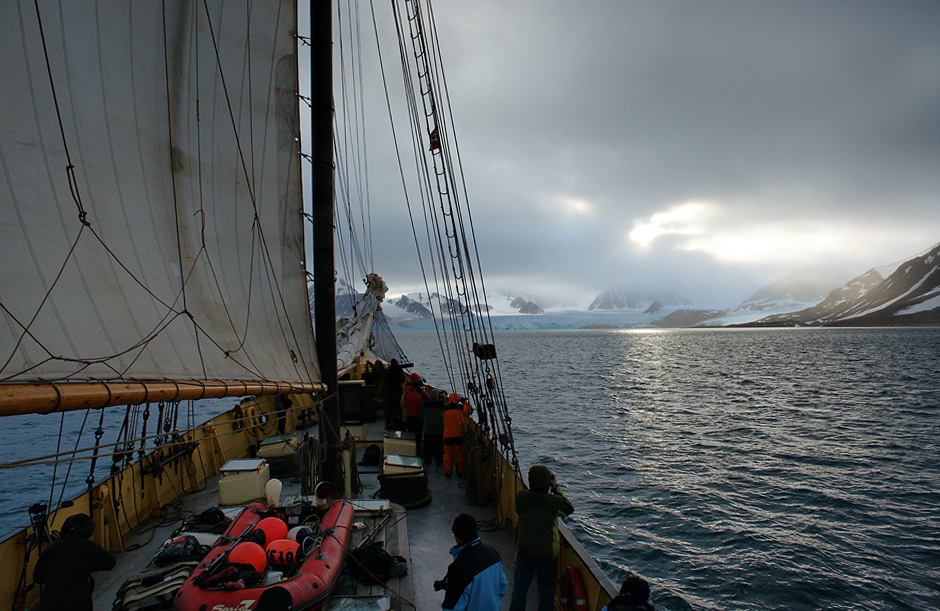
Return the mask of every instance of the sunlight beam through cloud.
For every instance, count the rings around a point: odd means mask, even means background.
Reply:
[[[628,238],[644,247],[650,247],[657,238],[664,235],[697,235],[706,232],[706,222],[712,214],[712,205],[704,202],[692,201],[677,205],[664,212],[656,213],[646,220],[635,222]]]

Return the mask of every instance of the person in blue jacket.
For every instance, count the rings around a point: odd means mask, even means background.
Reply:
[[[618,596],[600,611],[655,611],[654,605],[649,601],[650,591],[650,586],[643,578],[633,574],[629,574],[623,582]]]
[[[455,561],[449,565],[445,578],[434,583],[435,590],[446,590],[442,608],[446,611],[499,611],[501,607],[501,599],[508,590],[508,582],[504,572],[500,555],[495,549],[482,543],[478,535],[476,521],[473,517],[467,514],[459,514],[454,521],[452,529],[456,544],[450,551]]]

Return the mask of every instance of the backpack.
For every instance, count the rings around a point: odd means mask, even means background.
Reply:
[[[189,535],[185,535],[165,544],[155,555],[152,560],[152,563],[158,566],[162,566],[172,563],[187,561],[198,561],[203,559],[207,555],[211,548],[200,544],[196,537]]]
[[[362,460],[357,464],[360,466],[377,466],[380,464],[381,454],[381,450],[378,445],[373,444],[367,447],[363,453]]]
[[[348,564],[351,574],[359,581],[366,584],[384,583],[388,578],[401,576],[407,573],[406,559],[401,556],[393,556],[385,550],[382,543],[373,543],[368,546],[354,549],[349,553],[351,560]]]

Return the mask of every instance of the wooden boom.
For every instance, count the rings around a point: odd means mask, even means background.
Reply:
[[[302,392],[310,393],[324,391],[325,387],[318,383],[296,383],[265,381],[252,382],[190,381],[141,381],[36,383],[8,384],[0,387],[0,417],[4,416],[103,408],[114,405],[136,405],[151,402],[195,400],[236,396],[249,396]]]

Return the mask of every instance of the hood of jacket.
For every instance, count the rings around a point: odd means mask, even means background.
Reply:
[[[541,465],[535,465],[530,468],[528,475],[529,488],[533,491],[540,492],[548,492],[551,486],[551,472],[548,467]]]

